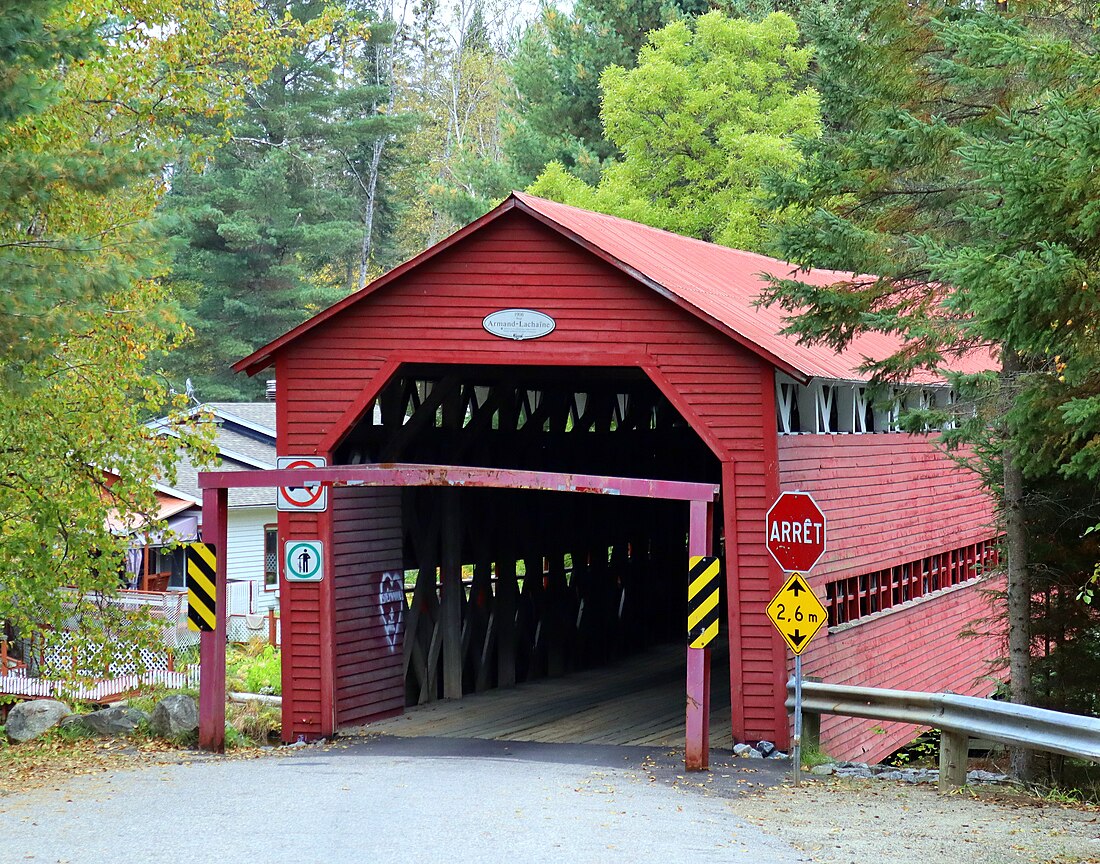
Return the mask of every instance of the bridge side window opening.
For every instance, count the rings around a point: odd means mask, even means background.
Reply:
[[[949,386],[892,386],[883,394],[874,395],[867,383],[817,379],[803,385],[781,372],[776,372],[775,384],[777,432],[781,435],[810,434],[863,434],[901,431],[901,417],[904,410],[937,408],[947,410],[957,405],[955,392]],[[943,428],[954,428],[956,421],[950,419]]]
[[[826,605],[829,627],[850,623],[940,590],[976,580],[999,565],[999,540],[989,539],[888,568],[826,582]]]

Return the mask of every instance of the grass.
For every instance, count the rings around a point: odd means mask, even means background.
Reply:
[[[811,769],[819,765],[826,764],[831,764],[836,761],[833,757],[818,747],[804,747],[801,752],[801,764],[807,768]]]
[[[277,740],[281,732],[281,707],[253,701],[242,703],[232,702],[227,705],[226,712],[227,725],[226,730],[226,747],[236,746],[265,745]]]

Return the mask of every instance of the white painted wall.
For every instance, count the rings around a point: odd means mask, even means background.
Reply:
[[[246,580],[256,583],[251,587],[255,613],[264,613],[270,608],[278,608],[278,590],[264,591],[264,526],[278,521],[274,506],[253,508],[229,508],[227,522],[227,581]],[[235,608],[231,591],[231,603],[230,614],[244,614],[250,612],[249,608]]]

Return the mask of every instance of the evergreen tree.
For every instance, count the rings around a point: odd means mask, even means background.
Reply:
[[[1097,269],[1100,264],[1100,187],[1094,167],[1100,152],[1100,58],[1092,9],[1029,4],[1004,8],[951,2],[911,4],[894,0],[864,0],[815,15],[808,34],[817,47],[827,134],[807,147],[805,172],[777,185],[776,204],[801,208],[812,214],[781,236],[782,254],[798,264],[878,274],[819,289],[789,281],[772,293],[796,312],[794,326],[805,338],[843,347],[854,333],[868,329],[900,335],[904,347],[893,356],[868,365],[882,378],[903,377],[919,369],[943,370],[963,351],[990,350],[1000,363],[999,375],[951,378],[961,393],[983,398],[949,435],[949,442],[965,441],[1000,464],[985,477],[1001,498],[1008,558],[1009,669],[1014,700],[1032,699],[1031,572],[1035,552],[1027,525],[1037,523],[1025,483],[1055,482],[1060,473],[1096,469],[1095,421],[1082,435],[1064,428],[1085,417],[1088,391],[1097,392]],[[943,422],[944,417],[916,416],[912,423]],[[1029,771],[1021,755],[1013,762],[1019,774]]]
[[[178,241],[172,276],[173,291],[195,335],[163,361],[177,387],[189,376],[203,399],[236,399],[258,394],[258,384],[235,377],[229,365],[364,283],[375,260],[385,186],[378,181],[386,143],[403,128],[404,118],[389,115],[393,22],[380,21],[369,6],[349,5],[334,9],[306,0],[273,0],[263,5],[274,19],[293,21],[304,35],[285,63],[250,91],[243,113],[231,119],[231,138],[210,157],[201,153],[177,166],[166,202]]]
[[[790,16],[776,12],[759,22],[730,18],[715,10],[691,22],[677,21],[651,34],[633,70],[611,65],[604,70],[601,82],[603,101],[602,117],[608,137],[622,155],[607,162],[598,186],[590,186],[552,162],[529,191],[567,203],[613,214],[712,242],[758,252],[767,250],[766,220],[778,218],[769,213],[760,190],[765,173],[792,168],[800,161],[796,140],[817,135],[819,120],[816,92],[798,87],[809,65],[811,50],[798,47],[798,31]]]
[[[681,16],[693,16],[706,10],[710,4],[696,0],[644,0],[628,3],[611,0],[576,0],[568,14],[549,4],[543,6],[539,19],[526,29],[513,60],[514,97],[506,147],[518,175],[525,185],[535,178],[550,161],[560,162],[571,173],[589,183],[596,183],[605,161],[617,154],[615,146],[604,138],[600,117],[600,75],[609,64],[631,69],[648,33]]]

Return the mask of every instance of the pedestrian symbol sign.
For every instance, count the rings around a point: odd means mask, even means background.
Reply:
[[[796,656],[801,654],[810,640],[827,621],[827,612],[818,599],[808,587],[804,577],[800,572],[794,572],[768,605],[766,612],[772,622]]]
[[[284,569],[285,577],[288,582],[320,582],[323,578],[323,543],[319,540],[289,540],[285,542]]]

